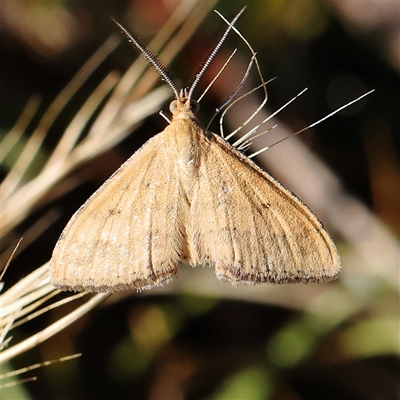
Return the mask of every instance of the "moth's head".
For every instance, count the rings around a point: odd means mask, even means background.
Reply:
[[[199,103],[195,100],[190,97],[189,93],[190,93],[189,89],[185,88],[180,90],[179,94],[176,99],[172,101],[169,107],[174,119],[195,119],[195,115],[199,109]]]

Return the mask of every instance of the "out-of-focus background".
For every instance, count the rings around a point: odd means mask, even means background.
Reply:
[[[309,90],[265,125],[266,130],[276,123],[278,127],[255,141],[251,153],[307,126],[373,88],[375,92],[321,124],[263,153],[256,161],[302,198],[318,215],[336,241],[344,265],[340,279],[333,283],[274,287],[236,288],[217,282],[214,272],[208,269],[182,270],[174,284],[148,292],[116,294],[66,329],[1,367],[6,371],[80,352],[82,357],[36,370],[19,377],[36,376],[38,380],[2,389],[2,399],[399,399],[400,395],[399,331],[400,125],[400,7],[398,2],[278,1],[181,2],[177,1],[107,1],[97,2],[73,1],[14,1],[1,3],[0,46],[0,132],[7,155],[2,162],[1,174],[6,183],[4,193],[18,193],[17,188],[26,188],[11,204],[3,205],[2,268],[17,238],[25,237],[4,278],[3,292],[50,259],[56,240],[72,214],[140,145],[167,125],[155,110],[168,111],[169,97],[157,75],[151,70],[127,73],[138,56],[109,18],[113,16],[162,57],[177,84],[186,85],[227,27],[214,8],[230,20],[245,4],[249,5],[236,26],[256,51],[264,79],[278,78],[268,84],[268,103],[256,118],[264,119],[308,86]],[[233,31],[195,91],[199,96],[235,47],[239,50],[227,68],[202,101],[199,119],[204,122],[237,86],[252,56],[243,42]],[[110,123],[110,128],[125,132],[124,139],[112,138],[99,150],[86,146],[87,155],[57,178],[42,178],[43,185],[54,179],[45,192],[32,183],[52,154],[62,136],[80,127],[83,139],[99,131]],[[10,345],[30,337],[74,308],[69,303],[14,329]],[[236,129],[263,99],[260,90],[235,107],[225,118],[225,133]],[[20,179],[15,177],[19,168],[12,170],[27,143],[38,151],[24,153],[26,167]],[[254,71],[246,82],[244,92],[260,83]],[[130,105],[129,116],[145,108],[137,119],[122,114]],[[159,44],[173,35],[175,39],[170,47]],[[134,76],[128,89],[120,82]],[[119,114],[112,114],[113,104],[118,104]],[[144,98],[154,103],[150,106],[139,101]],[[218,117],[211,127],[218,132]],[[116,128],[122,119],[125,128]]]

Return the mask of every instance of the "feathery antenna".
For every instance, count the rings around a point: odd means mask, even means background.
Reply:
[[[246,8],[246,6],[244,6],[234,18],[231,22],[231,23],[225,31],[222,37],[208,58],[205,63],[197,74],[190,88],[189,87],[188,98],[190,100],[192,96],[194,90],[202,76],[211,63],[217,53],[225,40],[232,27],[236,22]]]
[[[146,59],[156,70],[167,83],[173,92],[177,101],[179,98],[179,91],[173,81],[170,77],[166,68],[153,52],[145,46],[131,34],[118,22],[113,18],[111,18],[128,40]],[[227,29],[225,31],[222,37],[200,70],[197,74],[193,82],[186,92],[187,92],[187,99],[190,101],[194,90],[206,70],[209,66],[225,40],[232,27],[247,7],[243,7],[231,22]]]
[[[111,18],[114,23],[118,26],[122,33],[126,36],[128,40],[135,48],[141,52],[141,53],[146,59],[156,70],[167,83],[175,95],[176,99],[179,99],[179,92],[175,84],[168,74],[166,67],[163,64],[152,51],[142,44],[139,40],[135,38],[118,22],[113,18]]]

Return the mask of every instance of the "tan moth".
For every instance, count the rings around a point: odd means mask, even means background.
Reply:
[[[68,290],[105,292],[132,289],[142,290],[165,284],[175,276],[180,265],[214,267],[218,279],[237,285],[245,284],[313,282],[328,281],[336,278],[340,270],[340,259],[333,241],[311,210],[281,184],[221,137],[202,127],[195,115],[197,103],[191,96],[205,68],[199,74],[192,86],[179,91],[157,59],[121,26],[117,23],[132,44],[139,49],[169,85],[176,96],[170,107],[173,116],[168,126],[146,143],[132,156],[99,188],[73,216],[56,244],[50,264],[51,281],[57,287]],[[226,31],[216,50],[238,17],[239,13]]]

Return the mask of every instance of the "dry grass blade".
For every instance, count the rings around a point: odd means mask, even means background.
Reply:
[[[11,347],[0,354],[0,363],[6,362],[20,354],[36,346],[54,335],[72,323],[92,309],[112,294],[100,294],[95,296],[66,316],[60,319],[43,330],[33,335],[27,339]]]
[[[11,330],[16,327],[33,319],[42,314],[76,299],[86,295],[86,293],[81,293],[70,296],[64,299],[41,308],[40,307],[61,292],[50,284],[48,274],[48,265],[45,264],[20,281],[0,296],[0,364],[4,363],[44,341],[66,327],[108,297],[108,295],[92,298],[72,312],[46,328],[40,332],[21,342],[11,346],[13,338],[9,336]],[[8,377],[59,361],[66,360],[77,356],[71,356],[62,359],[41,363],[16,371],[6,374],[0,375],[0,379],[4,379]],[[13,382],[5,383],[0,386],[4,388],[22,382]],[[1,277],[3,278],[7,267],[12,257],[12,256],[4,269]]]
[[[0,375],[0,379],[3,379],[18,375],[41,367],[43,366],[47,366],[55,363],[60,362],[66,361],[77,358],[81,356],[80,352],[79,354],[75,354],[70,356],[62,357],[58,359],[51,360],[40,363],[35,364],[16,370]]]
[[[37,96],[32,96],[25,107],[19,118],[16,122],[14,126],[5,136],[2,140],[1,143],[0,162],[3,162],[10,152],[22,137],[27,127],[31,121],[37,110],[40,103],[40,98]],[[1,192],[1,196],[5,195]]]
[[[30,382],[36,381],[38,379],[35,377],[30,377],[32,378],[28,378],[19,380],[6,383],[0,385],[0,389],[8,388],[14,386]]]
[[[48,265],[46,264],[22,280],[0,296],[1,312],[1,327],[0,336],[4,342],[11,329],[38,316],[48,311],[85,295],[85,293],[80,293],[44,307],[34,313],[35,310],[60,292],[50,284],[48,276]],[[44,341],[66,327],[108,297],[109,295],[93,297],[72,312],[36,334],[25,340],[12,346],[0,353],[0,364],[8,361],[14,357]]]

